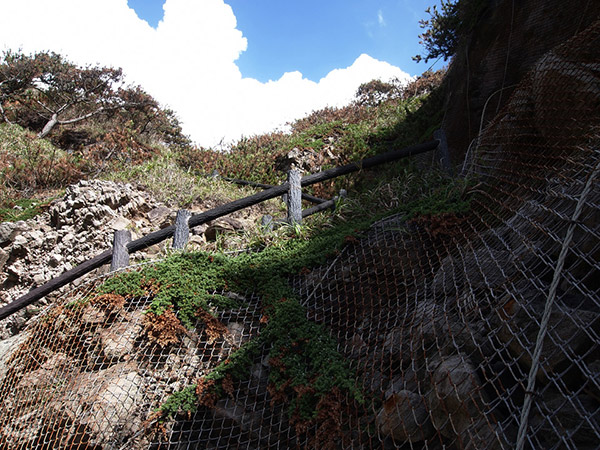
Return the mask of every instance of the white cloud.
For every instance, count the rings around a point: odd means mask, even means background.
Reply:
[[[388,79],[394,77],[406,80],[409,76],[398,68],[363,54],[349,67],[334,70],[317,82],[306,79],[300,72],[284,73],[279,80],[263,83],[243,76],[234,62],[247,47],[247,40],[238,29],[233,11],[223,0],[165,0],[163,19],[154,30],[127,6],[127,0],[0,0],[0,50],[21,49],[27,53],[51,49],[79,64],[98,64],[122,67],[131,82],[138,84],[165,105],[176,111],[183,123],[185,131],[198,143],[205,146],[216,145],[220,140],[231,141],[240,137],[269,131],[309,112],[327,106],[342,106],[351,99],[360,83],[376,78]]]
[[[380,10],[382,9],[378,10],[378,22],[381,27],[382,27],[386,26],[386,22],[384,18],[382,10]]]

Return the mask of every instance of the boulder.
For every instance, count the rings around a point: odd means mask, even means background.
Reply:
[[[440,267],[436,272],[431,285],[432,294],[437,297],[443,297],[455,295],[457,290],[461,289],[464,284],[464,269],[463,262],[459,258],[448,255],[443,259]]]
[[[425,398],[417,393],[406,390],[401,390],[391,394],[385,401],[376,418],[376,422],[378,429],[383,435],[392,437],[395,441],[412,443],[422,441],[430,438],[436,433],[431,420],[428,407]]]
[[[48,263],[50,267],[55,268],[60,265],[63,261],[63,256],[60,254],[50,254],[48,259]]]
[[[200,225],[199,225],[190,229],[191,234],[194,235],[199,235],[197,236],[203,235],[208,227],[208,225],[206,224],[202,224]]]
[[[470,394],[480,388],[477,376],[467,357],[458,355],[433,362],[430,368],[432,372],[432,388],[427,399],[431,407],[433,425],[445,436],[451,438],[457,437],[455,430],[459,433],[468,427],[473,419],[472,408],[468,408],[472,403]]]
[[[26,237],[30,246],[39,247],[43,246],[44,236],[44,235],[40,230],[34,229],[26,233]]]
[[[206,243],[206,239],[201,235],[196,235],[192,234],[189,238],[188,244],[191,245],[195,245],[199,247]]]
[[[485,412],[487,411],[484,393],[474,366],[465,354],[458,354],[447,357],[443,357],[433,361],[430,365],[432,387],[429,391],[427,401],[430,406],[430,412],[433,425],[440,433],[448,438],[455,439],[460,437],[465,448],[503,448],[498,440],[485,441],[495,434],[495,429],[488,422]]]
[[[228,337],[229,343],[235,347],[235,348],[239,348],[244,342],[248,340],[248,334],[245,330],[244,324],[240,322],[230,322],[226,327],[228,331],[229,336]]]
[[[140,375],[136,366],[130,362],[121,362],[106,369],[95,372],[83,372],[69,381],[70,388],[64,392],[63,396],[52,402],[51,407],[55,408],[57,412],[66,416],[72,423],[84,425],[87,429],[89,441],[97,445],[113,445],[114,437],[117,433],[121,435],[133,434],[141,429],[142,415],[138,409],[142,406],[143,386],[143,379]]]
[[[28,229],[28,224],[24,221],[19,221],[15,222],[6,222],[0,223],[0,245],[4,246],[11,241],[17,236]]]
[[[204,233],[206,240],[214,242],[217,238],[218,234],[237,231],[243,228],[243,224],[239,221],[235,219],[228,217],[223,217],[211,222]]]
[[[61,379],[65,377],[65,372],[73,365],[73,360],[64,353],[58,352],[53,354],[36,370],[34,370],[25,374],[18,384],[17,389],[32,390],[34,391],[42,389],[47,389],[55,384],[59,375]]]
[[[9,255],[4,249],[0,248],[0,273],[4,268],[4,267],[7,262],[9,258]]]
[[[173,211],[165,206],[159,206],[147,212],[147,218],[153,225],[161,227],[162,224],[167,220],[168,220],[173,213]]]
[[[0,223],[0,245],[4,245],[10,242],[12,237],[12,235],[15,225],[15,223],[11,222],[4,222]]]
[[[26,331],[20,333],[5,339],[0,340],[0,376],[6,375],[7,366],[7,362],[12,355],[14,351],[30,338],[30,333]]]
[[[561,440],[567,429],[573,442],[578,449],[596,449],[599,443],[598,434],[600,427],[600,418],[598,414],[598,400],[581,393],[569,393],[569,400],[565,400],[565,393],[551,390],[546,390],[544,394],[536,398],[530,421],[532,428],[538,430],[539,441],[546,443],[549,448]]]
[[[131,226],[131,221],[121,216],[118,216],[112,220],[110,224],[111,229],[116,230],[125,230],[130,228]]]
[[[505,285],[506,282],[514,277],[517,271],[511,253],[506,250],[498,250],[487,247],[482,247],[466,255],[464,262],[466,282],[469,286],[469,290],[485,290],[489,291],[497,289]]]
[[[142,325],[143,315],[138,312],[136,319],[129,322],[116,322],[108,328],[100,331],[100,339],[104,356],[109,360],[122,360],[133,351],[136,341],[141,334],[143,329]]]
[[[44,427],[45,422],[43,412],[43,406],[20,416],[14,418],[3,428],[2,433],[3,442],[7,449],[35,448],[35,441],[38,435]]]
[[[600,359],[597,359],[587,364],[587,368],[592,375],[590,379],[592,381],[589,385],[589,390],[592,392],[596,399],[600,399]]]
[[[421,299],[413,305],[408,308],[408,312],[403,329],[406,336],[410,336],[410,341],[419,347],[428,345],[437,340],[440,336],[440,331],[441,327],[445,321],[445,312],[443,307],[429,300]]]
[[[550,316],[544,341],[540,362],[540,367],[536,375],[539,381],[546,382],[553,375],[564,371],[573,359],[574,355],[585,355],[593,343],[590,336],[592,329],[597,337],[600,332],[600,313],[581,309],[575,309],[555,304]],[[497,316],[500,326],[497,335],[500,340],[528,371],[531,367],[533,354],[545,305],[545,296],[539,295],[532,297],[511,297],[507,295],[504,301],[503,315]]]

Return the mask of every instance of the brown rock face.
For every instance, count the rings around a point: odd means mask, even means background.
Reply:
[[[463,47],[459,48],[448,73],[448,89],[446,103],[445,128],[453,162],[460,162],[471,142],[478,134],[481,123],[485,127],[506,103],[516,86],[536,63],[552,64],[549,58],[542,62],[541,57],[551,49],[587,28],[600,17],[600,2],[577,0],[566,2],[562,0],[533,0],[518,3],[511,0],[489,1],[475,29]],[[548,86],[547,80],[541,80],[537,83],[539,87]],[[569,74],[554,74],[561,77]]]

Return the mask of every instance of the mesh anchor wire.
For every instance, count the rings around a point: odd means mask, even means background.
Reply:
[[[531,409],[536,377],[539,368],[544,339],[547,333],[547,329],[555,299],[558,286],[572,239],[573,239],[574,231],[586,199],[591,191],[593,181],[600,170],[600,161],[599,161],[587,180],[583,191],[579,199],[564,240],[554,273],[552,282],[550,287],[539,330],[532,359],[532,363],[528,378],[527,386],[520,422],[516,446],[516,450],[522,450],[525,444],[529,415]],[[596,155],[600,154],[597,150]]]

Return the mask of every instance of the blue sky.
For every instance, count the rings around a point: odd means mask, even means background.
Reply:
[[[425,64],[417,65],[410,58],[421,51],[418,36],[421,30],[418,21],[428,17],[424,10],[437,0],[32,0],[0,0],[0,51],[12,50],[27,53],[53,50],[76,64],[120,67],[131,84],[139,85],[163,105],[173,110],[181,120],[184,132],[201,146],[218,148],[243,137],[289,128],[288,123],[327,106],[340,108],[352,101],[359,85],[377,78],[385,81],[397,79],[405,83],[428,68]]]
[[[225,0],[232,8],[237,20],[237,27],[248,40],[248,46],[236,62],[243,75],[264,82],[278,79],[283,73],[298,70],[309,79],[317,81],[336,68],[349,66],[361,54],[365,53],[372,57],[397,66],[412,75],[419,75],[432,64],[416,63],[410,58],[423,50],[417,37],[420,33],[419,20],[427,17],[425,8],[439,3],[439,0]],[[139,16],[155,28],[163,17],[163,0],[128,0],[129,5]],[[442,67],[442,61],[435,66]]]

